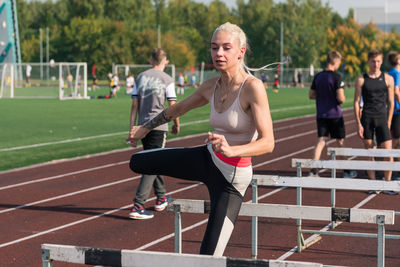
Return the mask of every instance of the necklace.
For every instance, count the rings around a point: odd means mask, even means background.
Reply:
[[[235,83],[235,79],[233,77],[238,77],[239,74],[240,76],[239,68],[234,75],[233,74],[232,79],[229,81],[227,86],[223,86],[223,82],[221,77],[219,81],[220,81],[218,85],[221,93],[221,97],[219,97],[218,101],[220,104],[224,104],[228,97],[231,93],[237,91],[235,90],[234,90],[237,86],[241,84],[241,82],[239,83]]]
[[[219,101],[222,105],[224,103],[230,94],[233,90],[230,90],[236,86],[236,85],[233,81],[229,82],[228,86],[223,86],[221,81],[219,85],[219,88],[222,95],[219,99]]]

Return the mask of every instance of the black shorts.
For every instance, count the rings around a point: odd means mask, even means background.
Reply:
[[[379,145],[384,142],[390,140],[391,140],[391,136],[390,131],[388,127],[386,114],[379,117],[376,117],[372,118],[363,114],[361,118],[361,123],[364,129],[364,139],[367,140],[372,140],[375,133],[377,144]]]
[[[391,128],[391,133],[393,138],[400,138],[400,115],[398,115],[394,114],[392,119]]]
[[[345,137],[345,129],[343,117],[339,117],[341,118],[317,118],[318,137],[329,137],[336,139],[344,139]]]

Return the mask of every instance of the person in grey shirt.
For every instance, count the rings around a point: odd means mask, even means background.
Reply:
[[[176,104],[176,97],[174,79],[163,71],[168,63],[167,55],[165,51],[161,49],[155,49],[152,53],[151,62],[152,68],[139,74],[136,80],[136,87],[132,92],[132,104],[130,120],[130,128],[136,124],[136,118],[138,117],[138,125],[141,125],[151,120],[158,114],[165,109],[164,104],[166,99],[169,106]],[[145,209],[144,205],[150,193],[152,186],[157,197],[155,205],[155,210],[160,211],[164,210],[168,203],[167,202],[165,184],[163,177],[159,175],[149,175],[143,174],[134,199],[134,205],[128,216],[133,219],[149,219],[155,216]],[[141,139],[144,150],[162,148],[165,146],[166,136],[169,124],[165,123],[153,129],[148,135]],[[179,134],[179,118],[176,118],[171,130],[172,134]],[[136,143],[131,142],[131,146],[136,146]]]

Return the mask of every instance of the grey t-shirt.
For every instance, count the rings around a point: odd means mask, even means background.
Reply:
[[[152,119],[165,109],[164,104],[166,100],[170,101],[176,99],[175,87],[173,78],[164,72],[153,68],[139,74],[136,80],[136,88],[132,92],[132,98],[138,98],[138,124],[141,125]],[[167,123],[154,128],[154,130],[168,131],[168,125]]]

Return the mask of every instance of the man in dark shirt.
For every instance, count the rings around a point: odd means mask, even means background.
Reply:
[[[322,151],[326,144],[327,139],[330,137],[336,139],[337,143],[340,147],[344,147],[345,129],[344,122],[340,105],[345,101],[344,86],[341,75],[336,72],[341,63],[341,56],[339,52],[335,51],[329,51],[327,58],[327,66],[325,70],[319,73],[314,78],[309,93],[309,98],[316,100],[317,117],[318,139],[314,152],[313,159],[318,160],[320,159]],[[358,174],[354,171],[344,170],[344,177],[349,178],[353,178]],[[312,177],[318,176],[316,169],[312,169],[310,175]]]
[[[365,148],[373,148],[373,137],[376,137],[377,144],[380,148],[391,149],[392,145],[391,135],[389,131],[393,114],[394,102],[394,79],[388,74],[384,73],[380,70],[383,60],[383,55],[381,51],[377,50],[373,50],[368,53],[369,72],[357,78],[355,85],[354,105],[354,109],[358,130],[358,135],[363,141]],[[390,181],[392,172],[388,170],[385,174],[385,180]],[[370,179],[375,179],[375,172],[371,170],[367,172]],[[362,116],[360,114],[360,106],[361,96],[363,100]],[[387,161],[393,161],[393,158],[386,158]]]

